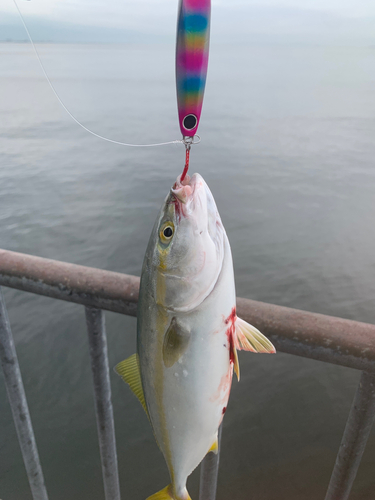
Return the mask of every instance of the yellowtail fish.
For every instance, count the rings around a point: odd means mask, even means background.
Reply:
[[[190,500],[186,487],[187,478],[209,451],[217,451],[217,433],[227,407],[232,381],[233,367],[239,380],[238,350],[266,353],[275,353],[272,343],[255,328],[236,316],[236,299],[231,249],[212,194],[202,177],[195,173],[191,178],[187,175],[182,183],[178,177],[159,213],[150,238],[143,265],[138,306],[137,337],[137,353],[116,366],[116,370],[130,386],[142,404],[149,418],[158,444],[165,458],[172,483],[147,500]]]

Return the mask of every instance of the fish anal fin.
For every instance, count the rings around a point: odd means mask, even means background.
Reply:
[[[256,328],[245,321],[238,317],[237,317],[235,325],[235,334],[237,338],[237,342],[235,343],[238,349],[243,350],[250,351],[256,353],[274,353],[276,352],[275,348],[268,338],[266,337],[258,330]]]
[[[130,387],[132,391],[138,399],[142,405],[147,415],[148,413],[143,390],[141,379],[138,354],[136,353],[131,356],[125,360],[117,364],[115,368],[115,372],[122,377],[122,378]]]
[[[173,494],[173,488],[171,484],[166,487],[153,495],[147,498],[146,500],[191,500],[191,498],[188,493],[185,487],[184,489],[183,496],[177,496]]]
[[[219,446],[217,434],[216,433],[216,437],[214,442],[208,451],[208,453],[211,452],[215,453],[213,454],[218,454],[219,448]]]

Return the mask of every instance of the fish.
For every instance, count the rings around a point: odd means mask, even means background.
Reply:
[[[239,380],[240,372],[237,351],[244,350],[260,353],[275,353],[275,347],[260,331],[237,316],[234,275],[231,248],[211,191],[200,174],[195,173],[182,181],[179,175],[167,196],[161,208],[151,234],[144,260],[141,276],[137,318],[137,352],[116,366],[115,370],[131,388],[140,401],[149,419],[157,442],[163,454],[170,473],[171,483],[163,489],[146,500],[191,500],[186,487],[187,478],[209,451],[218,451],[218,429],[226,412],[234,370]]]

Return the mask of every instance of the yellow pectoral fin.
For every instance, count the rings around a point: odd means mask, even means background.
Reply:
[[[132,391],[138,399],[142,405],[147,415],[148,413],[146,404],[142,385],[140,372],[138,355],[139,354],[135,353],[127,359],[117,364],[115,368],[116,373],[121,376],[124,381],[129,385]]]
[[[237,337],[238,344],[238,348],[241,349],[257,353],[274,353],[276,352],[275,348],[271,342],[258,330],[256,328],[240,318],[237,317],[235,327],[235,333]]]

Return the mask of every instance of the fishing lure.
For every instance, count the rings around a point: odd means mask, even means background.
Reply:
[[[87,132],[102,140],[123,146],[140,147],[149,147],[180,143],[184,143],[186,150],[185,166],[180,181],[184,182],[189,166],[190,149],[192,144],[200,142],[200,138],[196,134],[200,119],[207,74],[209,46],[211,0],[180,0],[178,16],[176,50],[176,82],[179,124],[183,139],[159,143],[147,144],[132,144],[107,138],[91,130],[81,123],[70,111],[59,96],[46,71],[17,3],[17,0],[13,1],[45,77],[57,99],[63,108],[74,121]]]
[[[181,177],[181,182],[185,178],[189,165],[190,148],[199,125],[203,101],[208,65],[209,45],[211,0],[180,0],[177,27],[176,58],[176,83],[178,110],[179,124],[186,150],[186,159],[184,171]]]

